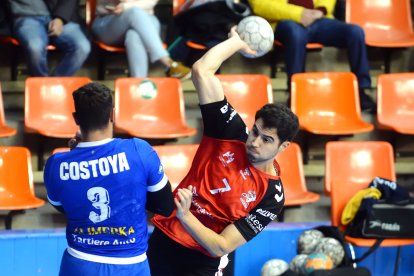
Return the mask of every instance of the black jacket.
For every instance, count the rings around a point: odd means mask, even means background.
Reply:
[[[60,18],[66,23],[70,21],[80,23],[82,20],[79,14],[79,0],[43,0],[46,4],[48,7],[51,14],[52,18],[56,18],[56,17]]]

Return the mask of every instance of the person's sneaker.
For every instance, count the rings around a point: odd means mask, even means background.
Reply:
[[[173,61],[171,64],[172,65],[168,68],[166,73],[168,77],[178,78],[178,79],[182,80],[186,80],[190,78],[191,76],[191,69],[185,66],[180,62]]]
[[[368,112],[375,113],[377,108],[376,104],[371,98],[371,97],[366,94],[365,91],[361,90],[359,92],[360,99],[360,103],[361,111],[366,111]]]

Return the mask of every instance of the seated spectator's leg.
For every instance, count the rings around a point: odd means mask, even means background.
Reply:
[[[16,37],[19,41],[21,46],[24,50],[28,68],[31,76],[48,76],[47,52],[48,36],[47,29],[49,18],[44,16],[28,16],[24,17],[19,17],[14,21],[13,30]]]
[[[53,43],[58,49],[64,53],[63,57],[55,69],[53,73],[54,76],[71,76],[75,74],[77,70],[81,68],[88,56],[91,50],[91,46],[89,41],[81,29],[80,25],[76,23],[70,22],[64,25],[63,32],[58,36],[50,38],[51,43]]]
[[[131,28],[133,28],[140,37],[145,48],[149,55],[151,63],[153,63],[161,59],[169,56],[167,50],[163,47],[163,43],[160,36],[160,24],[157,18],[153,15],[148,14],[147,12],[141,9],[137,8],[130,8],[125,11],[121,16],[125,16],[127,19]]]
[[[338,20],[325,18],[317,21],[309,27],[309,36],[310,42],[316,42],[328,46],[347,49],[348,57],[352,73],[353,72],[357,77],[360,90],[361,89],[371,88],[371,78],[369,72],[369,67],[365,42],[365,37],[364,32],[361,27],[352,24],[348,24]]]
[[[283,48],[285,55],[285,62],[287,78],[287,83],[288,91],[290,91],[290,81],[293,74],[298,73],[304,72],[305,68],[306,56],[306,45],[308,41],[307,29],[301,25],[293,21],[289,20],[283,20],[278,23],[275,32],[275,39],[279,41],[283,44]]]
[[[125,39],[125,46],[126,48],[129,67],[131,77],[148,77],[148,55],[143,43],[140,37],[136,31],[132,29],[127,31]]]

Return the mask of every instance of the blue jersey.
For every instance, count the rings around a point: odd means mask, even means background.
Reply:
[[[168,182],[158,156],[148,143],[136,138],[132,139],[110,139],[94,142],[83,142],[71,151],[52,155],[47,161],[44,171],[44,178],[49,202],[53,205],[63,207],[67,220],[66,236],[69,248],[68,252],[75,257],[96,262],[118,264],[138,263],[146,259],[148,232],[146,210],[146,193],[160,191]]]

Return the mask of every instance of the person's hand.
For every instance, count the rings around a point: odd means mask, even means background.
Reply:
[[[189,210],[191,205],[192,199],[192,187],[191,185],[186,188],[179,188],[177,191],[176,196],[174,199],[174,201],[177,207],[177,211],[176,215],[178,219],[181,219],[185,217],[190,212]]]
[[[304,27],[308,27],[316,21],[324,16],[323,12],[319,10],[309,9],[304,9],[302,13],[300,22]]]
[[[230,30],[229,34],[228,35],[229,38],[235,38],[239,40],[242,46],[243,47],[239,50],[251,55],[256,55],[256,51],[250,48],[248,44],[240,38],[240,37],[236,30],[237,26],[233,26]]]
[[[82,139],[81,133],[80,130],[76,132],[75,136],[68,141],[68,146],[71,150],[75,148]]]
[[[119,15],[123,13],[124,11],[124,6],[122,2],[123,2],[122,0],[121,3],[120,3],[114,7],[113,11],[112,11],[115,15]]]
[[[62,19],[58,18],[55,18],[49,22],[48,29],[48,35],[51,36],[59,36],[63,31],[63,27],[64,23],[63,23]]]

